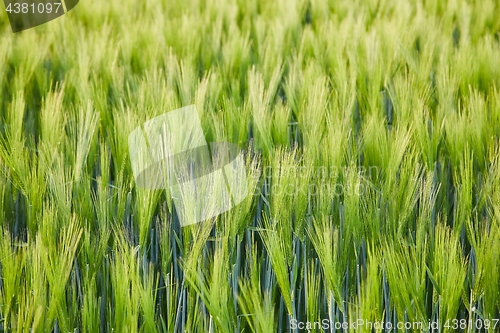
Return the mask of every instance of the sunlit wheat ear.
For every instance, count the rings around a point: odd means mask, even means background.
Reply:
[[[242,156],[237,156],[244,160],[236,162],[237,170],[231,166],[229,171],[225,171],[226,179],[230,180],[229,173],[233,179],[227,182],[231,186],[230,193],[235,200],[235,206],[228,211],[224,213],[223,218],[226,230],[229,230],[231,235],[242,234],[244,230],[248,227],[250,221],[253,217],[253,210],[255,206],[255,202],[254,198],[261,192],[259,186],[261,179],[262,172],[261,159],[258,155],[252,157],[250,153],[244,151]],[[239,168],[244,164],[245,174]],[[243,200],[238,203],[238,198]]]
[[[0,290],[0,298],[3,304],[2,309],[4,325],[11,325],[15,320],[14,316],[16,312],[15,309],[15,304],[16,288],[18,291],[21,287],[21,278],[20,273],[24,266],[21,253],[19,254],[13,253],[12,248],[12,237],[7,230],[2,230],[2,240],[0,250],[0,258],[2,265],[2,272],[3,276],[2,287]]]
[[[247,107],[249,112],[252,112],[253,116],[253,122],[256,131],[257,145],[262,148],[264,152],[272,152],[274,145],[272,141],[272,111],[271,113],[275,97],[281,75],[281,67],[276,67],[273,72],[269,82],[265,82],[263,75],[257,71],[254,66],[248,74],[248,95]]]
[[[360,299],[358,311],[365,320],[374,322],[383,315],[384,308],[383,307],[383,286],[380,282],[382,279],[382,273],[383,253],[376,248],[369,245],[367,259],[366,263],[362,263],[361,267],[366,267],[366,271],[360,268],[361,274],[365,275],[366,277],[360,281],[358,288],[359,288],[359,295]]]
[[[40,118],[40,139],[41,143],[39,148],[41,152],[40,157],[45,165],[50,166],[52,161],[52,156],[55,155],[55,152],[64,148],[65,132],[65,127],[67,122],[68,116],[63,109],[63,102],[65,90],[65,84],[64,84],[54,86],[53,90],[47,93],[43,100]]]
[[[76,141],[74,147],[75,147],[74,174],[74,180],[78,183],[81,179],[87,158],[92,144],[94,140],[97,126],[99,120],[98,115],[95,111],[93,105],[89,102],[85,107],[85,109],[80,110],[78,122],[71,127],[73,131],[72,136]]]
[[[140,296],[137,289],[136,280],[139,274],[138,259],[139,248],[131,246],[127,240],[122,229],[116,228],[115,233],[117,244],[117,249],[112,258],[110,264],[110,279],[115,287],[113,290],[113,296],[115,303],[113,314],[110,321],[113,328],[118,330],[137,323],[139,317],[140,301]]]
[[[306,227],[306,231],[316,252],[323,271],[325,289],[331,297],[327,297],[329,307],[332,308],[337,304],[343,304],[344,296],[341,290],[345,266],[347,258],[341,253],[348,249],[341,246],[349,244],[340,242],[339,231],[326,216],[312,219],[314,222]]]
[[[231,295],[231,291],[229,281],[225,273],[229,269],[228,264],[228,238],[222,235],[215,251],[213,258],[204,256],[204,260],[210,265],[208,271],[203,269],[202,262],[195,252],[188,254],[200,262],[198,266],[186,267],[186,281],[194,288],[209,311],[213,318],[214,326],[226,331],[235,329],[235,322],[231,319],[235,312],[232,302],[227,301]]]
[[[441,324],[445,324],[447,318],[451,318],[457,315],[460,299],[464,294],[464,284],[467,272],[467,261],[463,258],[459,244],[459,238],[447,227],[440,223],[436,227],[436,235],[434,247],[432,251],[433,256],[432,263],[429,267],[428,275],[435,289],[434,298],[439,299],[440,315],[440,320]]]
[[[24,289],[22,293],[17,293],[22,296],[17,299],[24,308],[19,314],[16,327],[39,329],[44,327],[46,309],[41,305],[48,296],[49,290],[43,266],[42,255],[38,250],[35,239],[31,238],[23,246],[22,252],[20,247],[16,250],[19,256],[22,254],[30,265],[25,266],[24,279],[25,284],[22,288]]]
[[[68,225],[55,232],[46,224],[53,222],[52,219],[58,215],[50,214],[50,209],[44,217],[45,228],[47,229],[45,234],[38,234],[36,242],[40,245],[39,249],[43,254],[42,258],[44,269],[51,291],[51,300],[47,316],[47,321],[57,320],[60,326],[65,329],[69,326],[68,317],[66,313],[67,303],[65,296],[65,292],[70,275],[75,256],[83,230],[82,230],[76,217],[73,217]]]
[[[292,303],[292,293],[290,285],[289,267],[289,263],[287,260],[289,257],[286,252],[286,243],[287,239],[283,239],[276,228],[281,226],[274,220],[272,221],[266,214],[262,225],[261,236],[272,265],[283,298],[289,314],[292,315],[294,311]]]
[[[406,312],[411,320],[423,320],[425,317],[424,308],[425,310],[425,300],[426,274],[427,272],[426,263],[428,247],[426,241],[420,246],[416,245],[396,244],[387,243],[384,252],[384,269],[391,292],[391,298],[394,299],[395,305],[399,312]],[[407,288],[398,288],[403,282],[405,281]]]
[[[238,296],[238,304],[241,306],[244,319],[248,324],[252,332],[276,332],[275,313],[273,304],[272,291],[270,288],[262,288],[261,283],[264,283],[261,279],[261,265],[259,265],[257,256],[247,256],[250,273],[248,277],[239,281],[240,293]],[[256,253],[257,249],[254,247],[249,251],[252,253]]]

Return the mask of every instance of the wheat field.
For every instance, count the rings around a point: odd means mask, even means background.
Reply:
[[[0,332],[500,332],[500,26],[498,1],[434,0],[363,0],[345,1],[323,0],[149,0],[85,0],[63,17],[21,33],[12,33],[5,10],[0,10]],[[236,143],[244,154],[249,195],[229,211],[201,223],[181,227],[170,194],[165,189],[149,190],[136,185],[130,162],[128,139],[131,132],[149,119],[192,103],[196,106],[207,141]]]

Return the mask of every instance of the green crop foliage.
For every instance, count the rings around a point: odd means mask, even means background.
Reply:
[[[14,35],[2,6],[0,12],[0,332],[384,332],[400,323],[422,323],[401,332],[500,332],[500,26],[498,1],[432,0],[402,1],[258,0],[171,0],[85,0],[61,18]],[[207,141],[225,141],[239,145],[246,168],[248,195],[240,204],[210,220],[182,227],[169,189],[147,190],[136,185],[129,156],[128,136],[135,128],[158,115],[195,103]],[[343,328],[342,324],[362,321],[367,325]],[[197,199],[186,197],[185,205],[194,208]],[[387,329],[368,326],[382,322]]]

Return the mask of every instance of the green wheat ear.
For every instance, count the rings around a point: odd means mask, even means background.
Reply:
[[[453,320],[484,324],[481,332],[498,332],[500,325],[492,327],[500,312],[500,94],[499,1],[396,1],[256,0],[235,2],[178,0],[165,1],[89,0],[81,3],[61,19],[20,34],[12,34],[6,11],[0,10],[0,332],[301,332],[291,327],[292,320],[314,323],[324,319],[338,323],[361,319],[395,324],[399,321],[437,322],[439,333],[456,331],[446,323]],[[196,104],[207,142],[234,142],[244,153],[249,196],[230,210],[204,223],[183,227],[169,191],[140,189],[135,182],[128,141],[130,133],[143,123],[170,110]],[[195,210],[197,200],[189,196],[185,201]],[[333,331],[316,327],[312,332]]]

